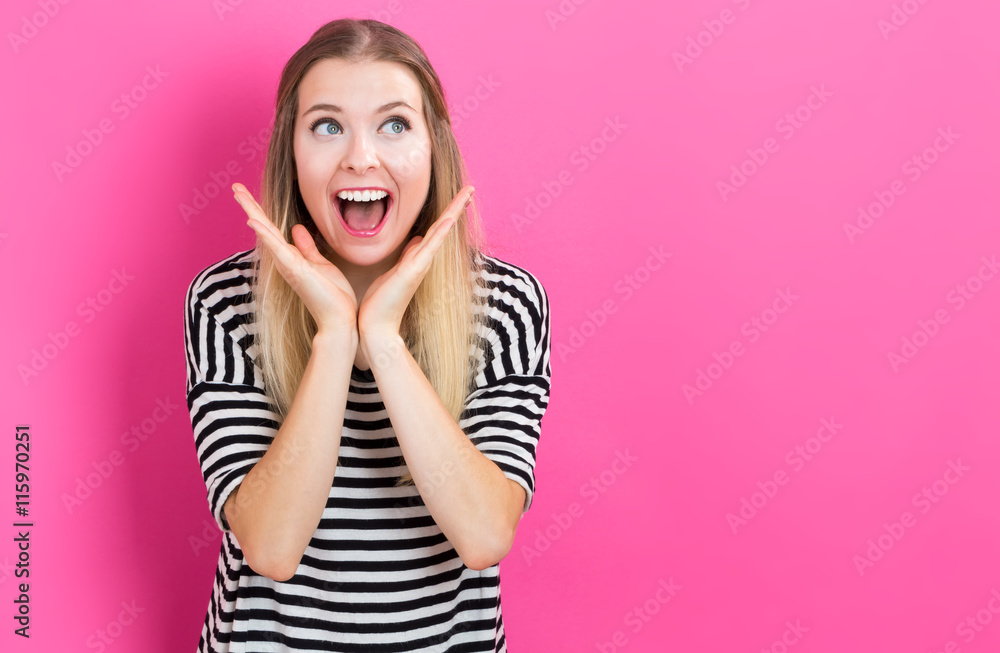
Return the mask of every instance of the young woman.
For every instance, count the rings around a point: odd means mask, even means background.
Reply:
[[[196,447],[212,512],[223,534],[218,566],[198,651],[505,651],[498,563],[510,551],[519,520],[532,501],[536,449],[550,388],[548,297],[535,275],[486,253],[439,79],[418,44],[395,28],[376,21],[343,19],[322,26],[283,68],[277,95],[275,123],[266,159],[260,205],[241,183],[233,191],[257,236],[257,245],[199,271],[186,294],[187,396]]]

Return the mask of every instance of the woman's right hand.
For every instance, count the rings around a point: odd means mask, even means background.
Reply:
[[[316,322],[319,332],[357,332],[358,302],[352,287],[342,272],[319,252],[311,235],[303,224],[293,225],[292,232],[293,245],[287,242],[279,230],[271,221],[249,191],[242,184],[234,183],[233,188],[235,198],[248,215],[248,222],[272,254],[279,272],[304,303]]]

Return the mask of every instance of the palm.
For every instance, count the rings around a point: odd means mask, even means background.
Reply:
[[[397,262],[392,268],[375,279],[366,291],[359,308],[357,323],[359,334],[363,340],[371,336],[379,337],[383,336],[394,337],[398,335],[403,315],[415,292],[426,274],[437,251],[471,197],[472,187],[468,186],[458,192],[448,207],[428,230],[425,236],[415,236],[406,244]]]
[[[314,295],[313,301],[306,304],[315,318],[317,313],[313,312],[314,306],[319,314],[345,315],[356,316],[359,303],[352,286],[340,269],[319,252],[311,235],[303,225],[295,225],[291,231],[300,268],[298,274],[291,275],[306,294]],[[315,284],[317,292],[309,294],[308,289],[311,284]],[[299,290],[293,285],[298,294]]]
[[[320,329],[348,327],[355,328],[358,302],[352,287],[342,272],[319,252],[311,235],[303,225],[295,225],[292,229],[293,244],[287,242],[284,237],[245,188],[237,183],[235,196],[250,218],[249,222],[272,255],[279,272],[304,303]]]
[[[417,236],[412,239],[407,244],[395,265],[375,279],[368,287],[359,306],[358,319],[358,324],[362,325],[373,322],[372,316],[383,314],[389,307],[408,305],[413,293],[408,288],[408,284],[400,278],[400,269],[408,259],[410,250],[421,241],[423,237]]]

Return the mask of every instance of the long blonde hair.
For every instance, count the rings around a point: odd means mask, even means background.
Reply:
[[[274,125],[265,162],[261,192],[261,206],[289,243],[292,226],[305,224],[323,252],[325,243],[303,202],[295,177],[293,142],[299,84],[312,65],[323,59],[336,58],[352,62],[387,61],[404,65],[414,74],[422,90],[423,111],[431,142],[431,176],[428,197],[406,239],[424,234],[466,182],[466,171],[452,129],[441,83],[421,47],[411,38],[395,28],[375,20],[338,19],[321,26],[284,66],[278,87]],[[474,201],[461,215],[436,254],[433,263],[406,310],[400,329],[404,342],[451,416],[458,422],[473,381],[473,348],[477,346],[476,325],[477,300],[473,277],[484,240]],[[267,247],[258,239],[254,253],[257,264],[253,295],[256,311],[255,343],[267,393],[276,403],[282,422],[287,415],[307,365],[317,325],[305,305],[280,274]],[[413,484],[412,474],[406,473],[397,481],[396,486]]]

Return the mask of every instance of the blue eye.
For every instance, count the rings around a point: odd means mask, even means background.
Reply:
[[[391,131],[391,133],[396,134],[400,134],[411,129],[411,125],[405,118],[398,116],[394,116],[387,121],[387,123],[397,123],[403,126],[400,131]]]
[[[315,131],[317,126],[322,124],[340,127],[330,118],[320,118],[312,123],[310,126],[310,131]],[[334,135],[327,132],[323,135]],[[322,131],[318,133],[323,133]]]
[[[339,132],[320,131],[316,132],[316,128],[321,125],[328,125],[340,129],[339,125],[329,117],[322,117],[310,124],[310,131],[315,132],[322,135],[337,135]],[[405,118],[401,116],[392,116],[384,124],[398,123],[403,127],[399,130],[390,128],[390,133],[396,135],[400,135],[411,129],[411,123]]]

